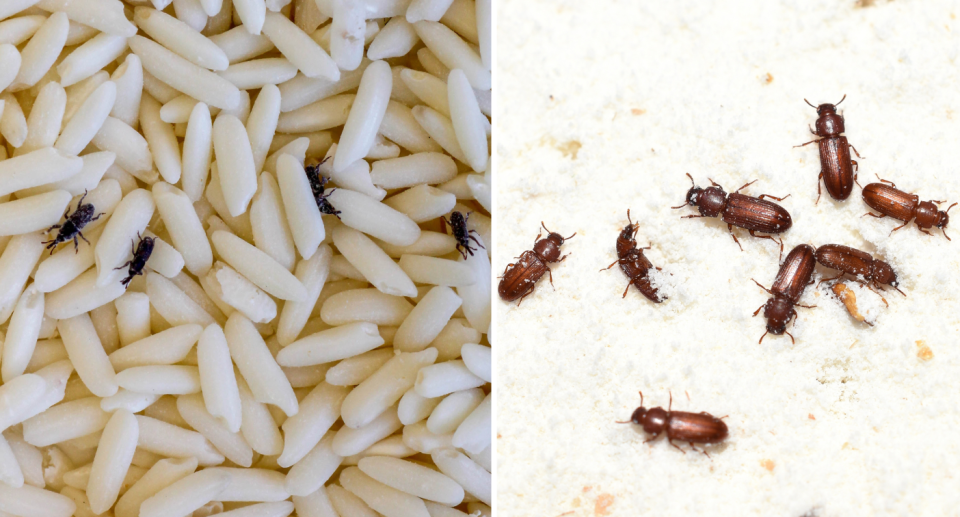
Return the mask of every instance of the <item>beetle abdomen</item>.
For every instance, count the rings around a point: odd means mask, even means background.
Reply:
[[[813,247],[805,243],[794,248],[788,255],[781,267],[771,288],[772,292],[783,296],[793,303],[797,302],[811,279],[815,266],[815,256]]]
[[[882,183],[872,183],[864,186],[862,194],[865,203],[872,208],[882,214],[904,221],[908,221],[913,218],[915,210],[919,202],[919,197],[914,194],[909,194],[893,187]]]
[[[827,244],[819,247],[816,252],[816,260],[822,265],[829,268],[838,270],[853,275],[858,275],[867,278],[871,277],[874,260],[868,253],[856,249],[841,245],[833,244]]]
[[[840,136],[822,139],[818,142],[823,180],[828,192],[833,198],[841,201],[847,199],[853,190],[853,170],[847,137]]]
[[[772,234],[782,233],[792,227],[792,220],[790,215],[783,207],[768,201],[753,197],[735,193],[730,193],[721,217],[723,221],[745,229]]]
[[[709,414],[671,411],[667,423],[666,430],[668,439],[700,443],[717,443],[722,441],[728,436],[728,428],[723,421]]]
[[[513,301],[523,296],[533,290],[535,283],[549,270],[537,254],[528,250],[521,255],[517,263],[506,269],[498,287],[499,296],[506,301]]]

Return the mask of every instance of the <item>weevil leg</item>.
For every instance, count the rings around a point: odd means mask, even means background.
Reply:
[[[469,235],[469,238],[473,240],[477,245],[484,249],[486,249],[474,235]]]
[[[759,282],[752,278],[750,279],[755,282],[759,287],[767,292],[772,295],[774,295],[774,294],[770,289],[766,288],[760,284],[759,283]]]
[[[793,194],[788,194],[788,195],[781,198],[782,197],[777,197],[770,195],[765,194],[761,194],[758,198],[761,199],[768,198],[773,199],[778,201],[782,201],[787,198],[791,196]]]
[[[728,229],[729,233],[733,239],[738,245],[739,246],[741,251],[743,251],[742,245],[740,243],[738,239],[733,232],[733,226],[732,224],[728,224]]]
[[[85,237],[82,233],[83,232],[78,232],[79,236],[88,244],[90,244],[90,241],[87,239]]]
[[[758,180],[754,180],[752,181],[747,183],[736,190],[735,189],[734,193],[739,193],[740,191],[756,182]]]
[[[129,261],[124,264],[113,269],[115,270],[119,270],[129,266],[131,263],[132,265],[132,261]]]
[[[849,146],[854,152],[857,156],[859,158],[863,159],[863,157],[861,156],[853,145],[848,144]]]
[[[76,236],[74,236],[73,239],[72,239],[75,246],[75,254],[78,253],[78,240]],[[84,240],[86,240],[85,238]]]

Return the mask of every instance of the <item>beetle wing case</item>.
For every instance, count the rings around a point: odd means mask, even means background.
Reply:
[[[727,223],[750,230],[772,234],[782,233],[792,227],[792,220],[790,215],[783,207],[768,201],[753,197],[735,193],[731,193],[728,197],[722,216],[722,220]]]
[[[709,414],[672,411],[667,424],[667,434],[670,439],[699,443],[717,443],[722,441],[728,436],[728,428],[723,421]]]
[[[528,250],[523,253],[516,264],[506,269],[498,287],[498,292],[501,298],[506,301],[513,301],[532,291],[537,280],[546,273],[547,267],[534,252]]]
[[[834,269],[853,275],[857,275],[870,278],[873,267],[874,259],[867,253],[856,249],[841,245],[833,244],[828,244],[819,247],[816,252],[816,260],[822,265],[829,268]]]
[[[919,203],[919,197],[914,194],[909,194],[893,187],[882,183],[872,183],[864,186],[862,194],[865,203],[872,208],[882,214],[904,221],[909,221],[913,217],[915,209]]]
[[[803,244],[794,248],[788,255],[781,267],[771,288],[771,292],[783,295],[793,303],[797,302],[811,279],[816,264],[813,246]]]
[[[821,171],[826,188],[831,197],[840,201],[847,199],[852,192],[854,183],[853,179],[854,175],[849,146],[846,137],[840,137],[823,138],[818,142],[821,164]]]

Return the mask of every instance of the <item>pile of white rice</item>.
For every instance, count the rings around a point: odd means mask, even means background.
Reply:
[[[489,246],[462,257],[445,218],[461,211],[479,243],[490,243],[490,0],[454,0],[2,0],[0,9],[0,366],[0,517],[180,516],[309,517],[448,517],[491,514],[490,279]],[[45,244],[84,197],[100,217],[83,227],[83,237],[47,251]],[[304,168],[322,162],[318,172],[331,181],[326,194],[339,216],[320,213]],[[142,274],[124,285],[138,234],[156,241]]]

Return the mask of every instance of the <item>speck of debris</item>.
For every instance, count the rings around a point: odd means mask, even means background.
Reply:
[[[768,72],[765,76],[765,81],[768,85],[769,84],[774,80],[773,76],[769,73]]]
[[[916,343],[918,347],[917,357],[922,360],[927,361],[931,360],[934,356],[932,351],[926,344],[923,340],[917,340]]]
[[[614,495],[604,493],[599,495],[596,501],[594,510],[594,514],[598,516],[604,516],[610,513],[609,507],[614,503]]]
[[[556,148],[567,158],[575,160],[577,159],[577,155],[582,145],[579,141],[572,140],[556,145]]]
[[[812,414],[808,414],[808,418],[811,420],[816,420],[815,416],[811,413]]]
[[[857,8],[862,8],[871,7],[875,5],[875,0],[858,0],[855,4],[856,9]]]
[[[551,101],[554,100],[554,96],[552,95],[553,94],[549,95],[549,98]]]
[[[760,465],[764,468],[770,472],[771,472],[775,469],[775,464],[772,460],[768,459],[767,459],[760,461]]]
[[[646,110],[637,108],[631,108],[631,113],[636,116],[638,116],[646,113]]]

